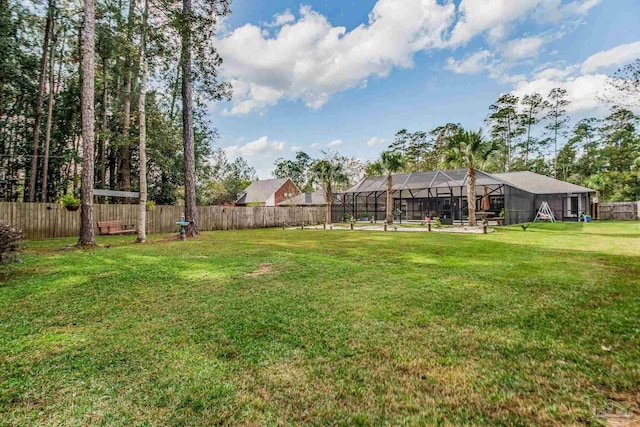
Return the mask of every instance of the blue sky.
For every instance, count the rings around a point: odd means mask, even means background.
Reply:
[[[225,149],[229,157],[242,156],[256,169],[261,179],[269,178],[276,157],[293,158],[298,149],[315,156],[328,149],[365,160],[375,159],[400,129],[427,130],[448,122],[458,122],[469,129],[482,126],[489,107],[501,93],[510,92],[521,95],[537,91],[545,95],[554,87],[566,87],[572,104],[567,110],[574,121],[590,115],[602,116],[608,108],[596,99],[607,77],[621,65],[640,57],[640,28],[637,24],[640,8],[638,0],[363,0],[351,1],[233,0],[233,14],[225,20],[218,37],[218,48],[224,59],[222,75],[234,85],[234,99],[228,103],[219,103],[211,107],[212,122],[222,136],[216,145]]]

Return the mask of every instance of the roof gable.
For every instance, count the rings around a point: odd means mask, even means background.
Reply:
[[[277,179],[261,180],[251,183],[243,192],[236,202],[236,204],[259,203],[263,203],[289,180],[289,178],[279,178]]]

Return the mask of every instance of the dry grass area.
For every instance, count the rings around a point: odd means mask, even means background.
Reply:
[[[146,245],[134,244],[135,237],[101,237],[102,248],[87,251],[58,249],[73,243],[73,238],[30,242],[22,263],[2,267],[0,286],[0,425],[15,426],[33,425],[458,425],[605,426],[634,420],[640,413],[640,223],[593,223],[589,224],[534,224],[525,231],[518,227],[500,227],[492,234],[409,233],[271,229],[204,233],[202,238],[180,242],[157,235]]]
[[[247,277],[251,277],[254,278],[259,277],[264,275],[273,274],[273,270],[271,264],[267,263],[263,263],[259,265],[257,269],[247,274]]]

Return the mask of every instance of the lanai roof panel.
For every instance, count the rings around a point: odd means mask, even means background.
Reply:
[[[422,172],[416,172],[393,175],[393,191],[406,190],[416,190],[457,187],[466,186],[466,169],[456,169],[452,170],[442,170]],[[373,193],[382,191],[386,191],[386,177],[369,177],[363,179],[355,186],[345,191],[345,193]],[[481,171],[476,170],[476,185],[500,185],[505,184],[505,182]]]

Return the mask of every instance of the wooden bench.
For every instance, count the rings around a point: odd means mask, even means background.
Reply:
[[[127,234],[131,234],[136,233],[135,225],[131,224],[130,228],[124,228],[120,219],[115,221],[101,221],[97,222],[97,226],[99,230],[99,235],[110,235]]]
[[[502,226],[504,223],[504,217],[495,217],[497,218],[493,218],[497,223],[498,226]]]

